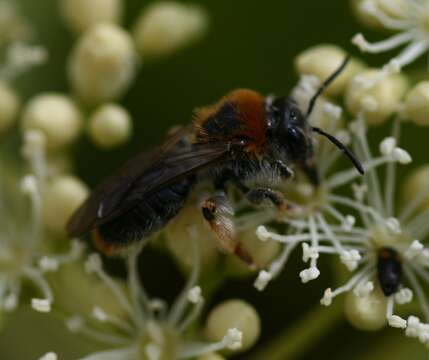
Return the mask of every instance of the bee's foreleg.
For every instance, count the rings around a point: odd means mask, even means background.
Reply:
[[[301,211],[300,207],[293,204],[287,201],[284,197],[282,193],[271,189],[266,187],[258,187],[251,189],[239,181],[236,181],[236,184],[239,189],[245,196],[248,201],[253,205],[260,206],[268,202],[275,206],[279,212],[294,216],[300,215]]]
[[[219,246],[223,251],[234,254],[251,267],[256,267],[253,258],[236,238],[235,228],[233,220],[233,211],[229,204],[227,197],[223,191],[219,191],[215,195],[204,200],[201,204],[202,213],[204,218],[215,235]]]

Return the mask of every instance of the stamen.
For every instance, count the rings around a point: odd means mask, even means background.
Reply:
[[[362,52],[379,53],[387,51],[395,48],[399,46],[408,42],[412,41],[415,35],[411,32],[403,32],[405,33],[400,33],[382,41],[373,43],[369,43],[364,37],[361,33],[356,34],[352,39],[352,43],[357,46]]]

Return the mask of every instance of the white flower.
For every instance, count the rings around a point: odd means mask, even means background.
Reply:
[[[377,2],[369,0],[362,1],[362,8],[367,14],[376,19],[386,29],[399,32],[398,33],[382,41],[374,43],[370,43],[366,41],[362,34],[355,35],[352,42],[359,47],[361,51],[373,53],[378,53],[388,51],[395,48],[406,45],[399,55],[392,58],[382,69],[385,74],[398,72],[403,67],[414,61],[429,49],[429,30],[427,26],[427,18],[429,14],[429,5],[428,1],[411,0],[398,3],[393,1],[389,4],[390,10],[390,14],[385,7],[381,7]],[[397,17],[392,17],[392,13],[400,14]]]
[[[339,226],[333,223],[325,224],[325,231],[330,232],[332,237],[343,247],[351,246],[355,248],[348,251],[340,251],[338,246],[329,253],[339,254],[342,261],[351,266],[349,270],[353,271],[351,278],[343,285],[334,290],[327,289],[321,301],[322,305],[329,306],[335,297],[346,292],[353,291],[356,296],[367,297],[374,289],[373,281],[378,281],[379,286],[385,291],[380,280],[380,275],[377,265],[384,249],[392,249],[400,260],[400,264],[403,274],[403,278],[397,285],[398,289],[386,295],[387,299],[386,318],[389,325],[396,328],[405,329],[406,336],[415,336],[425,343],[429,341],[428,324],[423,323],[416,326],[416,317],[410,317],[408,322],[394,313],[395,303],[399,305],[411,302],[415,296],[421,305],[421,310],[429,323],[429,310],[425,293],[422,287],[423,283],[429,283],[429,249],[415,238],[425,239],[429,234],[429,225],[427,221],[429,209],[420,207],[420,202],[425,201],[424,197],[418,199],[407,204],[402,211],[396,211],[394,201],[396,178],[396,164],[404,163],[400,159],[391,155],[397,147],[395,138],[389,137],[380,144],[380,150],[383,156],[391,159],[387,163],[385,174],[385,183],[381,185],[379,175],[375,169],[370,170],[364,180],[368,196],[357,198],[353,201],[342,196],[335,196],[335,202],[348,207],[359,215],[359,225],[354,227],[352,231],[345,231],[339,225],[343,222],[338,218]],[[365,135],[361,128],[357,127],[355,133],[360,143],[359,157],[364,158],[370,154]],[[407,283],[409,288],[403,287]]]
[[[29,131],[24,134],[24,144],[22,152],[29,165],[30,173],[22,177],[17,183],[21,186],[17,189],[4,180],[0,181],[0,200],[1,222],[0,231],[1,239],[0,264],[2,269],[0,276],[0,309],[7,311],[14,311],[18,305],[22,286],[29,281],[37,291],[37,296],[31,300],[31,305],[34,310],[41,312],[49,312],[54,301],[54,295],[46,276],[46,272],[56,272],[62,264],[77,260],[81,256],[82,247],[73,242],[68,253],[63,254],[47,253],[43,242],[46,235],[43,228],[42,215],[44,206],[43,195],[48,174],[46,165],[45,150],[45,139],[42,133],[38,131]],[[25,204],[27,211],[25,218],[21,213],[14,211],[14,206],[4,207],[9,202],[17,205],[21,203]],[[2,172],[6,173],[8,169],[2,168]]]
[[[142,358],[156,359],[174,355],[181,359],[194,358],[204,354],[225,349],[236,349],[241,346],[242,338],[242,333],[236,329],[230,328],[220,341],[207,343],[195,342],[181,336],[200,315],[204,301],[201,288],[196,283],[199,272],[199,253],[194,242],[192,270],[184,289],[170,307],[163,299],[150,298],[138,280],[137,265],[138,249],[133,250],[128,256],[128,275],[126,287],[119,284],[104,271],[101,257],[97,254],[90,254],[85,264],[85,270],[96,277],[107,286],[119,305],[129,316],[125,319],[111,314],[100,306],[93,307],[92,318],[101,323],[110,325],[107,327],[96,327],[83,316],[77,315],[70,317],[66,322],[67,327],[73,332],[83,334],[95,340],[102,340],[107,346],[107,350],[90,354],[81,360],[119,356],[124,354],[130,358]]]

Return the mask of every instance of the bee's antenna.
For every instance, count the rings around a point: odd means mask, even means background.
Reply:
[[[335,145],[348,157],[360,174],[364,174],[364,170],[362,165],[355,155],[340,141],[335,137],[325,132],[319,128],[317,127],[311,127],[311,130],[323,136],[324,136]]]
[[[306,113],[305,118],[308,119],[312,112],[314,108],[317,99],[322,93],[337,77],[343,70],[346,66],[351,56],[347,55],[343,61],[337,69],[322,83],[316,92],[312,97],[309,102],[309,105]]]

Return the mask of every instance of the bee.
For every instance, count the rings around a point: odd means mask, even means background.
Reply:
[[[292,166],[300,168],[314,185],[319,184],[313,148],[313,133],[324,136],[345,153],[360,173],[364,171],[358,159],[336,138],[320,129],[309,125],[308,120],[319,94],[341,73],[348,61],[347,57],[332,75],[326,79],[309,102],[308,110],[303,114],[291,98],[270,96],[265,98],[256,91],[245,89],[234,90],[213,105],[195,110],[192,125],[177,130],[151,151],[142,153],[129,161],[113,175],[95,189],[86,201],[73,215],[67,225],[68,235],[75,237],[93,231],[95,243],[107,254],[114,254],[132,244],[141,243],[160,230],[180,212],[194,187],[203,181],[212,183],[215,192],[201,203],[202,215],[213,231],[221,249],[237,256],[251,267],[255,265],[251,256],[236,238],[233,223],[228,217],[230,213],[226,189],[229,183],[235,186],[251,204],[258,205],[269,202],[281,211],[293,212],[294,206],[285,200],[282,194],[267,187],[249,187],[248,182],[262,176],[275,177],[285,180],[293,177]]]
[[[402,263],[399,255],[397,251],[390,247],[383,247],[378,250],[377,261],[377,275],[381,289],[386,297],[395,294],[398,290],[401,283],[402,275]]]

